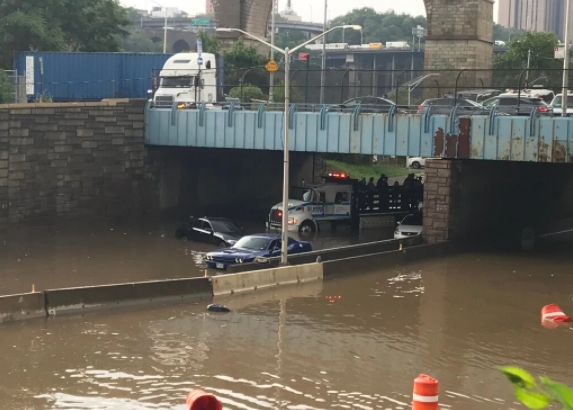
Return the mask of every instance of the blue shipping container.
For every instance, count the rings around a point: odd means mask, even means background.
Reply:
[[[162,68],[164,64],[173,54],[129,53],[29,52],[17,52],[14,59],[14,68],[20,76],[26,76],[26,91],[29,101],[33,101],[37,96],[42,95],[49,97],[55,102],[66,102],[97,101],[107,98],[148,98],[148,90],[152,88],[152,70]]]

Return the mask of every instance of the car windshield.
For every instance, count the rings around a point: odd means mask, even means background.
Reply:
[[[406,216],[403,220],[401,224],[403,225],[414,226],[421,226],[423,223],[422,219],[422,215],[423,214],[419,213],[418,214],[414,214]]]
[[[267,250],[271,240],[267,238],[257,237],[244,237],[237,242],[232,248],[237,248],[241,249],[261,251],[262,250]]]
[[[167,88],[188,88],[193,86],[194,82],[194,76],[186,76],[184,77],[162,77],[160,81],[160,87]]]
[[[308,202],[312,201],[313,190],[309,188],[301,187],[291,187],[290,199],[295,200],[303,201],[304,202]]]
[[[562,105],[562,98],[561,96],[557,96],[552,102],[551,105],[555,107],[560,108]],[[573,95],[567,97],[567,107],[569,108],[573,108]]]
[[[240,230],[235,224],[230,221],[224,220],[210,220],[211,223],[215,232],[224,233],[231,233],[240,232]]]

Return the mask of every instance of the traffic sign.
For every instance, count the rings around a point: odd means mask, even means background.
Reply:
[[[299,60],[302,61],[308,61],[309,59],[309,53],[301,53],[303,52],[299,53]]]
[[[197,47],[198,58],[197,62],[199,66],[203,65],[203,61],[202,52],[203,50],[202,45],[202,41],[201,39],[197,39],[197,43],[196,41]]]
[[[278,65],[274,60],[270,60],[265,66],[266,70],[269,72],[273,73],[278,71],[279,70],[279,66]]]
[[[191,19],[191,25],[198,26],[207,26],[211,25],[211,19],[207,18],[193,18],[195,19]]]
[[[555,59],[564,59],[565,57],[565,46],[558,46],[554,48],[555,55],[554,56]]]

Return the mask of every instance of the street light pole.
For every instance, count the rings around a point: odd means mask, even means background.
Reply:
[[[321,77],[320,101],[320,105],[324,104],[325,86],[326,54],[326,37],[324,37],[323,40],[322,54]],[[327,31],[327,26],[328,12],[327,8],[328,4],[328,0],[324,0],[324,13],[323,32],[326,33]]]
[[[272,8],[271,15],[272,13],[271,22],[271,43],[274,47],[275,43],[275,27],[276,1],[278,0],[272,0]],[[274,102],[274,95],[275,73],[271,71],[270,75],[269,98],[269,102],[272,103]],[[271,46],[270,55],[270,59],[274,61],[274,55],[275,51]]]
[[[293,54],[307,45],[323,37],[334,30],[340,29],[351,28],[355,30],[362,30],[361,26],[355,25],[347,25],[334,27],[306,41],[292,49],[286,48],[284,50],[277,47],[260,38],[242,30],[234,28],[217,28],[216,32],[239,32],[259,42],[284,55],[285,62],[284,121],[284,129],[283,152],[284,159],[283,176],[282,224],[281,225],[281,265],[285,267],[288,263],[288,218],[289,184],[289,149],[290,95],[290,59]]]
[[[567,116],[568,98],[569,66],[569,53],[570,49],[569,45],[570,25],[571,0],[567,0],[566,10],[565,17],[565,28],[564,51],[564,60],[562,92],[562,116],[565,117]]]

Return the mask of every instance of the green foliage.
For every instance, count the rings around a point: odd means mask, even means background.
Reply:
[[[127,17],[127,11],[115,0],[43,0],[39,2],[35,0],[0,0],[0,49],[4,52],[0,53],[0,67],[10,67],[13,52],[33,50],[44,51],[86,51],[111,52],[121,50],[122,39],[129,34],[125,28],[132,24]]]
[[[211,35],[207,34],[204,30],[199,30],[198,37],[202,42],[203,51],[206,53],[211,53],[217,55],[221,53],[221,43],[219,39],[216,35]]]
[[[526,371],[520,368],[511,366],[507,366],[500,369],[504,375],[512,384],[516,398],[527,407],[534,410],[544,409],[553,404],[560,404],[564,410],[573,410],[573,390],[565,385],[553,381],[547,377],[540,377],[538,386],[533,376]]]
[[[291,49],[299,45],[304,42],[308,39],[305,33],[301,31],[297,30],[293,30],[291,31],[282,31],[278,33],[275,37],[275,45],[280,48],[285,49],[287,46]],[[309,51],[301,50],[301,52],[307,52]]]
[[[10,80],[4,71],[0,69],[0,104],[14,103],[14,89],[12,84]]]
[[[520,71],[527,68],[528,54],[530,51],[530,67],[529,78],[532,80],[542,77],[547,77],[546,85],[550,88],[559,87],[561,75],[559,71],[552,71],[562,69],[562,61],[554,59],[554,49],[558,44],[558,39],[555,33],[549,32],[528,32],[520,39],[513,40],[508,44],[509,51],[496,57],[494,61],[493,69],[500,70],[494,77],[495,85],[501,86],[507,88],[517,88]]]
[[[426,19],[422,16],[413,16],[406,14],[397,14],[392,11],[385,13],[378,13],[372,8],[366,7],[359,9],[355,9],[345,15],[336,18],[331,22],[331,26],[337,26],[347,24],[354,24],[361,25],[363,30],[363,38],[362,43],[385,43],[389,41],[405,41],[412,42],[412,28],[417,27],[419,25],[426,27]],[[335,43],[341,42],[344,35],[344,42],[351,44],[360,44],[360,32],[353,30],[338,30],[327,36],[328,42]]]
[[[268,89],[269,79],[269,75],[263,68],[268,61],[267,57],[259,54],[255,48],[248,46],[247,47],[241,39],[230,49],[223,52],[225,63],[225,83],[226,92],[232,88],[240,86],[243,76],[249,68],[258,68],[246,74],[244,81],[262,89],[265,93]]]
[[[241,99],[241,102],[250,102],[254,99],[263,100],[263,99],[267,100],[265,95],[260,88],[250,84],[246,84],[242,87],[236,87],[232,88],[229,92],[229,96],[233,98],[237,98]]]
[[[494,24],[494,40],[504,41],[504,42],[508,43],[512,41],[518,40],[525,35],[525,31],[513,28],[508,28],[503,26],[499,24]]]
[[[304,103],[304,96],[302,88],[297,88],[295,84],[291,84],[290,91],[290,103]],[[284,83],[280,82],[276,82],[274,90],[274,100],[276,103],[280,103],[284,102],[285,93],[284,92]]]
[[[135,27],[130,27],[129,34],[123,41],[122,47],[125,52],[142,53],[162,53],[163,49],[163,42],[154,43],[146,34],[141,28]]]

